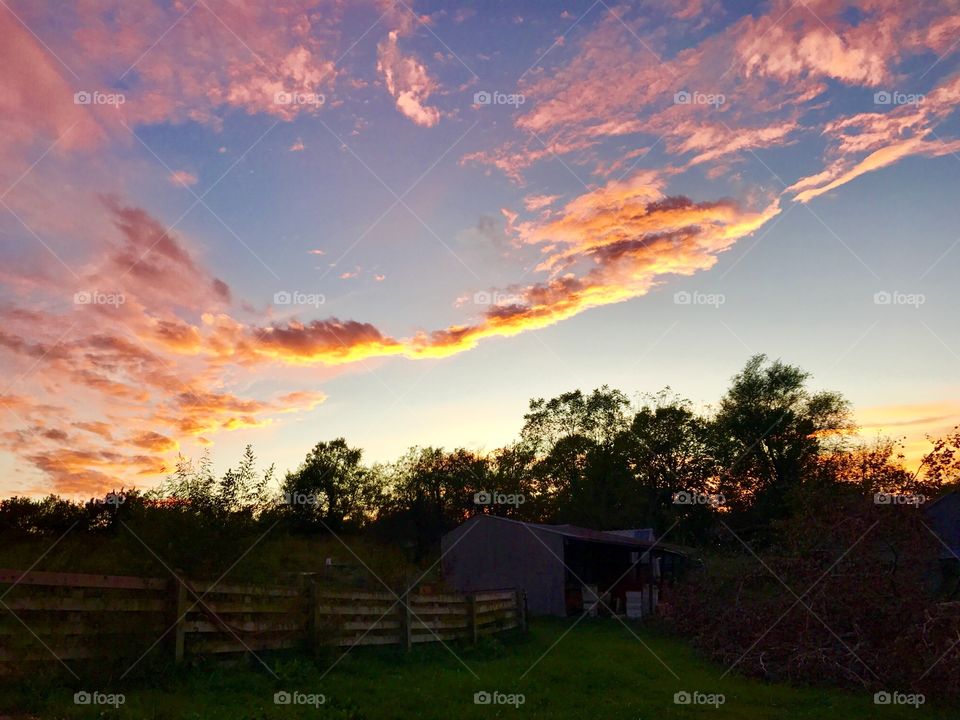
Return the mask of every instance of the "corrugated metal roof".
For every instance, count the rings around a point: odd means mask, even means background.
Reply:
[[[626,535],[621,531],[600,531],[568,524],[553,525],[549,524],[525,522],[494,515],[479,514],[471,519],[486,519],[513,523],[526,526],[533,530],[558,534],[569,538],[598,543],[611,544],[647,549],[655,547],[671,553],[685,555],[689,554],[689,550],[680,546]]]
[[[656,540],[655,532],[653,528],[636,528],[632,529],[616,530],[605,531],[613,534],[626,536],[648,541],[652,542]]]

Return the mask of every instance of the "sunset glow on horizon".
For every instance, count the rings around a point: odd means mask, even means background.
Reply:
[[[292,469],[315,442],[342,436],[372,461],[393,459],[413,444],[490,450],[516,439],[529,399],[607,384],[634,395],[669,387],[701,408],[716,403],[748,357],[762,352],[811,372],[813,388],[836,390],[851,401],[862,438],[902,438],[911,471],[934,438],[960,424],[960,330],[956,318],[960,254],[960,0],[909,5],[890,0],[724,3],[713,0],[471,4],[377,0],[76,1],[8,0],[0,4],[0,481],[4,495],[90,496],[123,486],[152,487],[172,469],[179,453],[192,458],[209,448],[218,468],[236,462],[248,442],[266,463]]]

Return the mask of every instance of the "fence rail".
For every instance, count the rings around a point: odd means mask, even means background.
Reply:
[[[466,640],[475,642],[483,636],[527,625],[524,593],[511,590],[484,591],[467,595],[452,593],[395,593],[331,589],[311,579],[296,586],[233,584],[204,581],[0,569],[0,675],[22,670],[26,663],[78,659],[136,659],[152,652],[165,653],[177,661],[204,655],[304,647],[400,644],[406,646],[433,641]]]

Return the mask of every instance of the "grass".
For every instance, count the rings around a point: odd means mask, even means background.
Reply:
[[[243,666],[206,665],[180,669],[126,685],[98,687],[102,693],[125,693],[125,704],[118,710],[73,704],[73,692],[78,689],[95,690],[96,685],[57,686],[51,679],[32,677],[27,683],[0,690],[0,713],[13,710],[15,718],[107,718],[227,720],[263,720],[269,718],[328,718],[332,720],[395,720],[402,717],[435,720],[525,717],[555,720],[709,718],[713,720],[907,718],[956,718],[956,713],[930,707],[874,706],[872,694],[768,684],[731,674],[723,677],[724,669],[704,661],[686,644],[645,627],[631,625],[629,630],[613,619],[584,620],[571,629],[573,620],[535,620],[528,635],[488,640],[476,646],[430,644],[406,653],[398,648],[357,648],[342,656],[333,650],[319,659],[297,656],[263,658],[280,679],[273,678],[257,660]],[[725,702],[720,707],[675,705],[673,694],[681,690],[724,694]],[[325,695],[326,703],[318,707],[274,705],[274,693],[281,690]],[[474,704],[474,694],[480,691],[525,695],[522,706]]]
[[[21,539],[0,538],[0,568],[154,577],[169,578],[172,567],[192,579],[216,579],[229,569],[230,580],[236,582],[275,582],[284,574],[311,572],[323,574],[327,556],[354,567],[357,575],[365,576],[371,587],[380,588],[379,577],[398,586],[408,576],[417,577],[421,571],[407,559],[401,549],[361,537],[347,535],[345,539],[349,546],[329,536],[293,536],[256,529],[239,533],[195,532],[191,537],[178,536],[167,527],[157,529],[135,529],[121,528],[111,535],[73,534],[56,543],[49,538]]]

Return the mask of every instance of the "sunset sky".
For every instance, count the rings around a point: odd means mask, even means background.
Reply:
[[[716,402],[748,356],[761,351],[811,371],[813,387],[839,390],[851,401],[867,435],[905,436],[913,460],[929,434],[941,434],[960,421],[960,197],[960,0],[912,3],[891,0],[722,3],[709,0],[454,3],[371,0],[72,0],[0,0],[0,494],[88,495],[122,485],[153,486],[181,453],[196,457],[208,446],[219,469],[236,462],[246,442],[281,470],[294,467],[315,441],[344,436],[371,460],[391,460],[413,444],[491,449],[516,438],[529,398],[609,384],[631,394],[671,387],[702,408]]]

